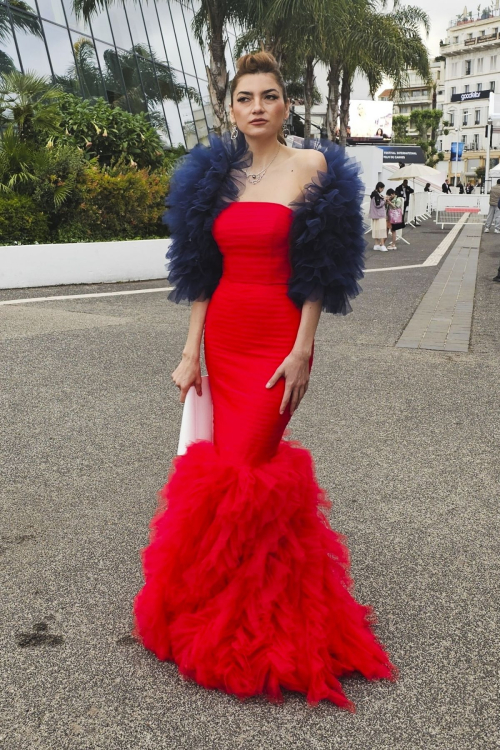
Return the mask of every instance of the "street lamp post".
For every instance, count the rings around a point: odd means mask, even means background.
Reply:
[[[459,126],[455,128],[456,136],[456,155],[455,176],[455,187],[457,187],[458,181],[458,173],[459,151],[459,140],[460,128]]]

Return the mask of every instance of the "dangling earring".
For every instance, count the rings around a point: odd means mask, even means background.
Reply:
[[[232,140],[236,140],[238,136],[238,129],[236,124],[234,124],[231,130],[231,138]]]
[[[283,137],[286,138],[290,135],[290,130],[286,120],[284,120],[283,123],[282,129],[283,133]]]

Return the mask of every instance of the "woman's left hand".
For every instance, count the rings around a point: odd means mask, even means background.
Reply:
[[[272,388],[281,377],[285,377],[285,389],[283,398],[280,407],[279,413],[283,414],[289,401],[291,416],[297,408],[305,394],[308,388],[309,376],[309,356],[297,354],[292,351],[283,361],[267,384],[266,388]]]

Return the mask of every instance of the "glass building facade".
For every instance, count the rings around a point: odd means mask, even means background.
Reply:
[[[193,3],[186,0],[119,0],[97,14],[88,22],[75,16],[72,0],[0,0],[0,73],[15,69],[23,72],[32,71],[48,77],[68,91],[84,98],[103,97],[113,106],[119,106],[131,112],[146,112],[165,135],[165,145],[177,146],[181,144],[190,149],[199,141],[207,143],[207,136],[213,124],[206,70],[208,52],[203,53],[194,37],[191,27],[194,11]],[[227,28],[226,60],[230,77],[234,75],[233,53],[235,38],[234,29]]]

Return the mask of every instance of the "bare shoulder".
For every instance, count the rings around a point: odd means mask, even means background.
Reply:
[[[327,164],[325,156],[321,151],[314,149],[297,149],[298,155],[297,164],[300,171],[302,182],[305,184],[311,181],[313,177],[316,177],[318,171],[327,171]]]

